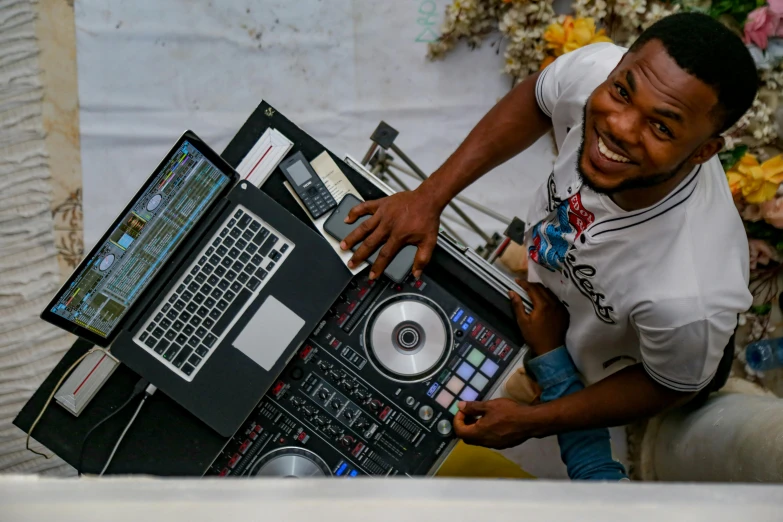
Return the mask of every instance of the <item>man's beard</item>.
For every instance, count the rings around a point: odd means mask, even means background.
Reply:
[[[577,169],[582,183],[595,192],[606,195],[610,195],[628,190],[653,187],[664,183],[672,179],[679,173],[687,161],[687,159],[680,163],[674,170],[667,172],[655,174],[639,178],[628,179],[623,181],[615,187],[609,188],[600,187],[594,184],[585,174],[582,168],[582,162],[584,154],[585,138],[586,129],[587,103],[583,106],[583,116],[581,142],[578,150],[577,165]]]

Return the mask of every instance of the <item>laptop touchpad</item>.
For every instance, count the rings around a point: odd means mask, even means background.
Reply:
[[[270,371],[281,355],[301,329],[306,322],[290,309],[272,296],[269,296],[245,327],[233,343],[234,347],[249,357],[265,370]]]

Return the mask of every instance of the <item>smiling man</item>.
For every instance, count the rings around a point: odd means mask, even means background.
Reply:
[[[456,194],[491,169],[527,148],[552,128],[559,153],[552,173],[538,192],[528,217],[529,282],[546,285],[568,308],[571,317],[565,345],[588,386],[578,393],[538,406],[525,406],[506,400],[462,404],[454,430],[468,442],[494,447],[510,447],[530,438],[579,429],[619,425],[650,416],[691,399],[699,390],[710,389],[740,312],[749,308],[747,240],[717,155],[723,145],[721,133],[734,124],[751,105],[757,90],[757,73],[749,53],[737,36],[706,15],[679,13],[648,28],[629,51],[611,44],[594,44],[566,54],[516,87],[483,118],[455,153],[418,189],[358,205],[348,219],[374,214],[344,242],[345,249],[364,239],[352,260],[358,263],[383,244],[372,272],[377,275],[406,242],[419,246],[413,273],[419,273],[432,255],[442,210]],[[515,293],[511,298],[518,316],[525,313]]]

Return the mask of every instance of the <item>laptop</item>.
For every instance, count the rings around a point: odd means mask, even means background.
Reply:
[[[232,436],[351,279],[350,273],[323,238],[252,184],[240,180],[236,172],[192,132],[187,130],[47,306],[41,318],[102,347],[110,346],[111,353],[223,436]]]

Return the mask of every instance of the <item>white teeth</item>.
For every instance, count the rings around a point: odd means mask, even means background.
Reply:
[[[631,161],[623,156],[616,154],[610,150],[608,148],[601,138],[599,136],[598,141],[598,145],[599,151],[602,155],[611,160],[623,163],[627,163]]]

